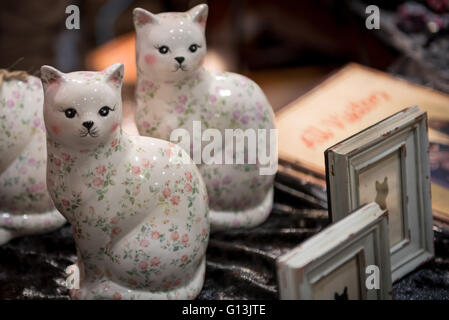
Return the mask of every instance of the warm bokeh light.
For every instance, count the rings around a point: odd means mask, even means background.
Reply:
[[[125,83],[134,84],[136,80],[135,45],[135,33],[129,33],[116,38],[99,47],[87,55],[86,60],[86,67],[90,70],[102,70],[115,63],[120,62],[124,64],[125,70],[124,79]]]

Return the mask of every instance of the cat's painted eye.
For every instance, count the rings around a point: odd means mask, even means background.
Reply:
[[[65,116],[68,118],[74,118],[77,112],[76,110],[72,108],[67,108],[69,109],[64,110]]]
[[[107,116],[112,109],[110,107],[106,106],[105,106],[101,108],[98,113],[99,113],[100,116],[105,117]]]
[[[165,54],[168,53],[169,49],[168,47],[164,45],[164,46],[159,47],[158,50],[161,54]]]
[[[193,45],[190,45],[189,49],[192,53],[196,52],[199,46],[195,44],[191,44]]]

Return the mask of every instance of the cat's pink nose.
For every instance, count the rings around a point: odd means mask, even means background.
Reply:
[[[174,58],[179,64],[183,64],[181,63],[186,59],[183,57],[176,57]]]

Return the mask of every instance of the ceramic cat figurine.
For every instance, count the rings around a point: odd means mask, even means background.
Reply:
[[[25,76],[21,79],[13,78],[6,80],[10,73],[5,70],[0,70],[0,98],[0,246],[13,238],[21,236],[49,232],[57,229],[67,222],[55,208],[47,191],[46,180],[46,147],[45,130],[42,113],[43,101],[43,93],[40,80],[32,76]]]
[[[135,116],[138,128],[140,134],[169,140],[173,129],[184,128],[193,136],[194,121],[200,121],[202,130],[213,128],[218,129],[225,136],[224,129],[268,129],[274,129],[274,116],[270,105],[261,89],[251,80],[241,75],[225,72],[213,72],[205,70],[201,65],[206,54],[205,29],[208,11],[207,5],[201,4],[184,13],[163,13],[155,15],[145,10],[138,8],[134,9],[134,21],[136,32],[136,60],[138,72],[138,81],[136,91],[137,108]],[[271,210],[273,199],[273,188],[274,172],[269,175],[259,175],[260,163],[250,164],[204,164],[196,161],[206,184],[210,202],[211,226],[213,230],[241,227],[253,227],[265,221]]]
[[[71,296],[75,299],[181,299],[194,298],[201,290],[205,273],[205,254],[209,233],[209,223],[206,187],[197,168],[191,160],[189,164],[182,164],[177,160],[186,154],[180,147],[159,139],[127,135],[121,128],[122,114],[121,88],[123,73],[123,64],[115,64],[100,72],[76,72],[65,74],[49,66],[43,66],[41,70],[44,87],[44,118],[47,131],[47,148],[48,154],[47,181],[50,194],[56,206],[72,225],[78,253],[78,263],[68,269],[73,273]]]

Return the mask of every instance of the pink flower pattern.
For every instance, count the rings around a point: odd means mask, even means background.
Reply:
[[[33,76],[29,76],[27,81],[9,80],[4,80],[1,86],[0,95],[0,205],[0,212],[8,214],[0,215],[0,234],[3,225],[7,225],[12,237],[21,236],[31,233],[42,233],[54,230],[63,225],[66,221],[53,206],[52,201],[47,191],[46,174],[47,159],[46,148],[46,137],[43,119],[43,94],[40,80]],[[4,156],[8,154],[11,158]],[[0,245],[4,244],[0,240]]]
[[[200,66],[192,77],[172,83],[162,83],[154,89],[136,93],[137,100],[136,121],[140,134],[162,139],[169,140],[173,128],[183,128],[188,130],[191,136],[192,121],[201,121],[202,130],[213,128],[219,129],[224,134],[224,129],[274,129],[274,115],[270,105],[262,91],[254,82],[244,76],[225,72],[209,72]],[[248,157],[246,153],[242,156],[246,164],[236,164],[218,168],[213,165],[201,165],[200,170],[207,187],[212,223],[226,223],[215,220],[213,211],[227,211],[230,215],[234,215],[261,204],[272,192],[274,176],[261,176],[255,184],[254,176],[259,177],[260,163],[248,164]],[[241,216],[238,226],[251,227],[269,215],[269,206],[258,216]],[[144,75],[147,77],[138,78],[138,83],[142,86],[151,75]],[[232,220],[226,219],[227,227],[233,227]],[[188,185],[183,191],[189,193]],[[233,154],[234,160],[237,155],[234,150]],[[165,198],[171,199],[168,195],[164,194]],[[151,123],[151,127],[147,127],[147,123]],[[165,90],[159,90],[163,85]]]
[[[54,143],[48,146],[49,171],[55,182],[49,189],[56,206],[68,219],[73,225],[74,237],[81,241],[87,241],[94,236],[98,239],[104,239],[102,243],[89,242],[89,246],[79,248],[86,273],[93,279],[102,280],[110,279],[112,273],[103,267],[103,263],[123,266],[123,272],[118,275],[121,283],[128,283],[131,289],[142,289],[150,283],[153,290],[175,289],[183,283],[178,279],[174,279],[173,275],[186,273],[192,275],[205,253],[209,234],[208,209],[205,200],[206,191],[195,165],[181,166],[168,162],[168,158],[178,156],[180,149],[176,145],[167,143],[160,149],[147,151],[142,148],[138,157],[132,158],[124,163],[114,161],[118,153],[127,154],[136,142],[130,139],[120,138],[115,142],[86,153],[70,154],[70,161],[65,163],[63,153],[67,152]],[[137,233],[129,233],[128,221],[140,221],[141,217],[135,220],[136,208],[144,208],[142,212],[163,208],[160,214],[155,213],[142,220]],[[85,183],[78,189],[68,190],[61,187],[75,175],[80,175]],[[81,288],[72,294],[80,298],[104,296],[104,292],[87,292]],[[84,159],[94,153],[98,159],[91,158],[89,166],[78,167],[80,156]],[[164,178],[156,176],[163,170],[177,173]],[[127,238],[127,244],[123,246],[114,246],[115,241]],[[108,298],[116,298],[113,290],[109,290]],[[156,154],[158,157],[157,161],[151,161]],[[165,270],[173,270],[174,274],[169,273]],[[77,172],[72,171],[77,166]],[[110,214],[110,218],[104,218]]]

